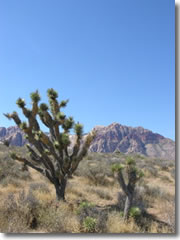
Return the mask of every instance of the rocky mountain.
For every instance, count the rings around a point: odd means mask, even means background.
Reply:
[[[134,127],[136,128],[124,126],[118,123],[113,123],[106,127],[102,126],[98,126],[94,128],[96,131],[96,137],[92,143],[90,147],[90,151],[95,152],[111,152],[118,151],[129,154],[130,153],[137,153],[145,155],[151,157],[155,157],[167,159],[175,159],[175,142],[172,140],[164,137],[159,134],[153,132],[149,130],[145,129],[141,127]]]
[[[0,127],[0,142],[4,142],[2,141],[7,140],[9,141],[11,145],[19,146],[23,146],[27,141],[24,139],[22,131],[16,126],[11,126],[13,127],[4,128],[6,127]]]
[[[96,136],[90,147],[90,152],[106,152],[104,153],[119,151],[127,154],[132,153],[137,153],[145,155],[150,157],[154,157],[168,159],[175,159],[175,142],[172,140],[164,137],[159,134],[153,132],[149,130],[145,129],[141,127],[134,127],[136,128],[124,126],[118,123],[113,123],[107,127],[103,126],[97,126],[93,129],[96,131]],[[1,127],[0,130],[0,141],[9,140],[11,145],[22,146],[24,145],[26,141],[23,137],[23,133],[21,131],[18,127],[11,127],[7,128]],[[71,136],[71,140],[74,141],[74,136]]]

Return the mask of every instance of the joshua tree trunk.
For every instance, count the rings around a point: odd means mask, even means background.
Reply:
[[[61,200],[65,201],[65,192],[66,184],[67,180],[65,179],[61,180],[61,181],[60,183],[58,179],[57,178],[54,184],[56,191],[56,200],[60,201]]]
[[[127,195],[125,203],[124,212],[124,220],[127,220],[129,216],[129,212],[131,208],[132,204],[133,196],[133,194],[128,194],[130,195]]]

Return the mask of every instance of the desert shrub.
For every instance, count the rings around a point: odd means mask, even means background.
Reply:
[[[171,168],[175,166],[175,163],[174,162],[170,162],[169,165],[170,169]]]
[[[145,176],[148,176],[146,177],[150,176],[157,177],[158,175],[158,170],[155,168],[151,166],[146,166],[145,171]]]
[[[94,204],[90,202],[84,201],[82,201],[79,205],[78,210],[77,208],[76,212],[79,216],[83,211],[87,211],[93,209],[94,208]]]
[[[50,207],[45,206],[38,209],[38,223],[40,228],[42,229],[46,229],[47,232],[65,232],[64,223],[63,214],[64,216],[64,211],[59,212],[59,208],[51,205],[48,206]]]
[[[133,154],[133,156],[136,160],[136,161],[140,159],[140,160],[144,160],[145,158],[146,157],[140,154]]]
[[[29,187],[29,190],[32,191],[39,191],[45,193],[49,193],[50,191],[48,187],[45,183],[31,183]]]
[[[135,218],[140,216],[141,215],[141,211],[140,208],[136,207],[131,207],[130,211],[129,212],[130,217],[134,217]]]
[[[37,219],[38,227],[44,231],[50,233],[65,233],[79,232],[80,230],[80,224],[77,217],[73,212],[71,207],[66,202],[62,202],[58,203],[57,201],[53,201],[50,203],[42,203],[41,207],[37,210]]]
[[[89,184],[98,185],[109,185],[113,183],[109,181],[108,177],[112,177],[113,175],[111,171],[110,170],[109,165],[106,160],[105,162],[102,161],[97,162],[99,161],[92,160],[94,161],[83,161],[80,163],[78,168],[74,174],[77,176],[81,176],[85,177],[89,179]]]
[[[31,189],[26,195],[24,191],[21,191],[17,197],[13,194],[9,194],[7,198],[0,209],[0,228],[1,232],[22,233],[30,232],[35,229],[37,232],[39,228],[42,232],[61,232],[59,233],[68,232],[80,232],[80,224],[77,215],[74,214],[71,207],[66,203],[61,202],[59,205],[57,202],[39,202],[34,195],[33,191]]]
[[[3,184],[5,186],[9,184],[17,184],[17,180],[28,180],[32,177],[30,177],[30,173],[27,171],[22,171],[21,168],[20,164],[19,164],[15,162],[7,156],[2,156],[4,157],[0,158],[0,184]]]
[[[163,221],[165,221],[170,227],[170,229],[172,233],[175,233],[176,228],[175,217],[175,200],[171,199],[173,200],[166,201],[160,206],[164,209],[163,210],[165,209],[163,216]]]
[[[172,180],[167,176],[165,175],[160,177],[163,182],[172,182]]]
[[[161,170],[164,171],[168,171],[169,170],[169,166],[167,164],[163,164],[161,167]]]
[[[87,223],[92,221],[86,219],[96,219],[96,232],[106,232],[106,227],[107,213],[99,209],[92,203],[90,203],[86,201],[82,202],[81,202],[76,212],[77,215],[79,219],[79,221],[84,230],[84,224],[87,220]],[[89,224],[91,225],[90,222]]]
[[[172,197],[169,193],[165,191],[161,188],[158,186],[153,187],[153,186],[146,185],[144,186],[145,188],[145,195],[153,198],[157,198],[161,199],[166,200],[172,199]]]
[[[39,202],[35,197],[30,191],[26,196],[24,191],[24,190],[19,193],[17,199],[14,194],[9,194],[5,200],[1,209],[0,220],[0,226],[1,232],[11,233],[15,233],[26,232],[30,230],[28,229],[35,229],[37,226],[37,217],[36,212],[37,214],[37,209],[39,206]]]
[[[86,233],[87,232],[91,232],[92,233],[96,231],[96,226],[97,220],[94,218],[90,217],[86,217],[83,221],[83,227]]]
[[[108,214],[107,223],[107,233],[139,233],[141,232],[141,228],[138,226],[133,218],[129,218],[127,222],[124,222],[122,214],[122,211],[121,213],[116,211],[113,211]]]
[[[99,172],[95,172],[90,170],[88,175],[87,176],[91,183],[92,184],[97,186],[98,185],[106,186],[110,184],[110,183],[105,174]]]
[[[110,193],[105,190],[100,188],[92,188],[91,191],[92,192],[98,195],[100,198],[108,200],[112,200],[113,199],[111,195],[109,194]]]
[[[21,185],[21,181],[20,183],[19,179],[13,178],[10,176],[6,176],[8,177],[3,178],[0,182],[3,187],[7,187],[9,183],[10,184],[11,184],[16,187],[20,187]]]

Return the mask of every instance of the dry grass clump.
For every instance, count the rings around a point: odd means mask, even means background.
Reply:
[[[139,226],[136,223],[134,219],[135,218],[131,218],[127,221],[129,222],[124,222],[124,221],[120,213],[115,211],[108,214],[107,225],[107,232],[110,233],[137,233],[141,232],[141,230]]]
[[[30,191],[26,196],[24,191],[20,191],[17,197],[15,194],[11,193],[5,198],[4,203],[1,207],[0,212],[1,212],[0,217],[0,228],[1,232],[9,232],[16,233],[27,232],[29,228],[30,229],[35,229],[37,224],[36,219],[36,213],[39,206],[39,202],[38,201]]]
[[[144,187],[144,191],[145,195],[155,199],[160,199],[167,200],[172,199],[172,197],[169,193],[169,192],[166,191],[162,188],[158,186],[145,185]]]
[[[12,160],[8,155],[6,155],[1,158],[0,159],[0,184],[3,186],[7,186],[8,184],[12,184],[18,187],[18,186],[22,185],[21,184],[19,180],[24,180],[22,181],[30,180],[31,178],[30,173],[27,171],[22,171],[21,168],[22,168],[21,165]]]
[[[172,232],[171,232],[168,226],[162,225],[164,226],[158,226],[160,225],[156,222],[153,222],[149,225],[148,230],[147,232],[152,233],[174,233]]]
[[[112,196],[107,189],[105,189],[98,187],[92,187],[90,190],[90,192],[95,194],[102,199],[109,200],[113,200],[113,197]]]
[[[49,193],[50,191],[47,185],[48,184],[42,183],[31,183],[29,186],[29,190],[32,191],[42,192],[45,193]]]
[[[169,225],[169,230],[170,228],[169,232],[175,233],[175,224],[176,226],[175,221],[175,201],[172,199],[170,199],[159,203],[158,205],[157,203],[161,217],[162,220]]]
[[[56,201],[52,201],[52,196],[47,198],[48,194],[42,192],[35,196],[31,189],[26,195],[24,190],[20,191],[18,195],[13,194],[9,194],[7,198],[4,200],[4,204],[0,208],[0,231],[7,233],[23,233],[35,231],[46,232],[80,232],[80,224],[76,215],[73,213],[72,208],[69,204],[62,202],[57,203]]]
[[[102,162],[102,159],[98,161],[97,160],[93,160],[85,161],[85,160],[80,163],[78,168],[74,174],[74,175],[79,176],[85,177],[89,180],[89,184],[98,186],[96,185],[105,186],[112,185],[112,181],[108,179],[111,177],[112,179],[113,175],[110,167],[110,163],[107,160],[103,161]],[[97,156],[99,156],[98,154]]]
[[[81,231],[80,230],[80,223],[79,223],[76,215],[72,212],[72,208],[67,203],[61,202],[58,203],[56,202],[52,203],[50,204],[52,205],[46,206],[46,205],[40,208],[38,212],[38,220],[37,218],[39,228],[44,230],[47,232],[52,232],[56,233],[61,232],[61,233],[70,232],[68,233],[75,232],[73,233]]]

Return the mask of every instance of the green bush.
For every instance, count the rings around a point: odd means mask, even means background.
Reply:
[[[131,207],[131,208],[129,212],[129,216],[132,217],[137,217],[141,215],[141,212],[140,208],[136,207]]]
[[[21,170],[22,166],[21,165],[17,163],[8,156],[8,152],[3,152],[2,156],[0,159],[0,184],[6,186],[9,184],[14,184],[15,186],[19,186],[20,182],[19,184],[18,180],[29,180],[31,177],[29,172],[27,171],[23,171]]]
[[[82,213],[80,212],[82,211],[89,208],[93,208],[94,206],[94,204],[86,201],[84,201],[80,203],[78,208],[76,212],[78,214]]]
[[[91,232],[91,233],[96,231],[96,226],[97,220],[94,218],[90,217],[86,217],[83,222],[83,227],[86,232]]]

